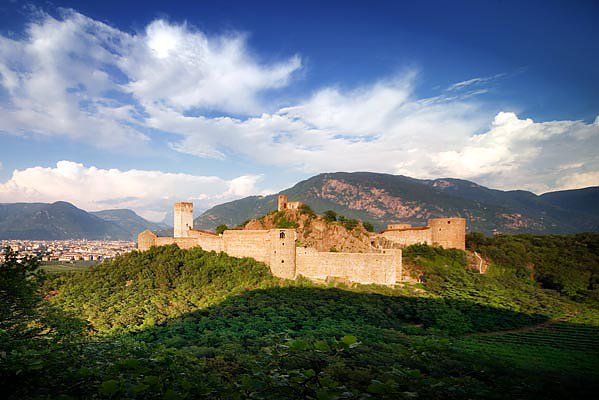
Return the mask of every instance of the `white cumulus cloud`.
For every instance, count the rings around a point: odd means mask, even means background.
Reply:
[[[507,189],[522,188],[539,192],[582,184],[597,184],[599,136],[599,116],[592,124],[581,121],[538,121],[510,112],[491,112],[479,95],[486,91],[485,86],[507,75],[474,78],[451,85],[437,96],[424,98],[417,96],[418,74],[411,70],[356,87],[324,86],[284,103],[271,94],[291,84],[303,61],[292,53],[279,61],[263,62],[249,46],[247,36],[236,31],[213,36],[184,23],[155,20],[137,33],[125,32],[72,11],[67,11],[59,18],[43,15],[32,22],[20,40],[0,36],[0,133],[61,135],[107,147],[140,149],[140,145],[155,140],[147,132],[169,141],[170,149],[203,158],[240,158],[256,165],[274,165],[286,171],[295,170],[304,174],[340,170],[351,171],[364,170],[403,174],[421,178],[448,177],[466,178],[494,187]],[[253,177],[241,177],[227,183],[226,188],[219,186],[220,196],[240,196],[255,189]],[[39,170],[32,168],[18,172],[2,189],[10,191],[17,178]],[[17,192],[37,197],[35,185],[21,183]],[[69,169],[62,165],[48,170],[65,173]],[[131,176],[140,171],[119,171],[120,176]],[[96,171],[91,167],[76,167],[77,171]],[[204,194],[207,198],[216,199],[216,194]]]
[[[116,169],[103,169],[70,161],[59,161],[55,167],[33,167],[15,171],[7,182],[0,184],[0,202],[52,202],[62,200],[70,202],[83,209],[91,211],[114,208],[131,208],[141,215],[154,220],[161,220],[167,210],[176,200],[193,200],[202,210],[219,203],[250,195],[256,192],[255,184],[262,178],[256,175],[247,175],[228,180],[213,176],[204,176],[146,170],[131,170],[123,171]]]
[[[204,109],[238,113],[256,112],[260,107],[260,93],[287,85],[293,73],[301,67],[301,60],[297,55],[280,62],[261,64],[248,48],[244,35],[236,33],[210,37],[185,25],[171,24],[163,20],[157,20],[149,24],[143,32],[132,35],[67,9],[60,20],[45,14],[30,23],[22,39],[12,39],[0,35],[0,91],[5,90],[7,100],[0,100],[0,132],[19,134],[62,135],[90,142],[102,147],[118,147],[147,141],[148,137],[139,129],[145,127],[144,108],[156,104],[182,112]]]

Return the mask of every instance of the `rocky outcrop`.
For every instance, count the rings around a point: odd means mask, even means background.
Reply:
[[[371,249],[371,234],[365,230],[360,222],[354,229],[348,229],[340,222],[331,222],[324,219],[323,217],[310,213],[303,212],[299,210],[284,210],[286,211],[274,212],[260,218],[250,220],[243,228],[248,230],[261,229],[271,229],[281,227],[295,227],[298,235],[298,244],[301,246],[306,246],[322,251],[357,252],[369,252]]]

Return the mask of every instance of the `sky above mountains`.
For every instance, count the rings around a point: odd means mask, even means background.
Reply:
[[[451,177],[469,179],[496,189],[528,189],[535,192],[599,185],[599,3],[554,1],[424,2],[417,4],[348,2],[293,2],[111,2],[46,1],[26,3],[9,1],[0,6],[0,202],[67,200],[85,209],[130,208],[153,220],[160,220],[174,200],[193,199],[200,209],[243,196],[274,192],[319,172],[342,171],[387,172],[421,178]]]

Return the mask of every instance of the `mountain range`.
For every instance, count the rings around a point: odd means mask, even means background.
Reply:
[[[504,191],[487,188],[470,181],[450,178],[423,180],[397,175],[363,172],[349,173],[339,172],[319,174],[282,191],[293,201],[298,200],[307,204],[319,214],[329,209],[347,217],[371,222],[378,231],[390,223],[401,222],[424,226],[429,218],[448,216],[466,217],[469,230],[487,233],[570,233],[588,231],[599,231],[599,187],[551,192],[540,195],[521,190]],[[167,224],[150,222],[130,210],[122,209],[88,212],[61,201],[53,203],[0,203],[0,239],[29,239],[34,240],[91,239],[135,240],[138,233],[146,229],[156,231],[163,235],[172,235],[172,229]],[[232,227],[275,210],[277,206],[276,194],[266,196],[251,196],[215,206],[194,220],[195,228],[212,230],[222,224]]]
[[[315,211],[321,213],[329,209],[348,217],[369,221],[378,229],[382,229],[389,223],[401,222],[424,226],[429,218],[449,216],[460,216],[466,218],[469,230],[487,233],[570,233],[586,231],[599,231],[599,187],[553,192],[537,195],[529,191],[519,190],[502,191],[485,187],[470,181],[448,178],[429,180],[414,179],[406,176],[364,172],[349,173],[339,172],[320,174],[298,183],[294,186],[281,192],[289,196],[289,200],[298,200],[307,204]],[[276,209],[276,195],[263,196],[252,196],[215,206],[195,219],[194,226],[201,229],[212,229],[221,224],[235,226],[249,219],[263,215]]]
[[[58,240],[75,239],[135,240],[138,233],[146,229],[157,230],[164,229],[165,225],[151,222],[144,219],[131,210],[123,209],[88,212],[78,208],[67,202],[60,201],[53,203],[20,203],[0,204],[0,239]]]

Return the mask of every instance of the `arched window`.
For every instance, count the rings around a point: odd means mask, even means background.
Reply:
[[[280,239],[285,239],[285,233],[286,232],[282,231],[280,233]]]

